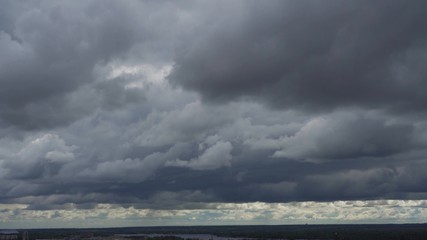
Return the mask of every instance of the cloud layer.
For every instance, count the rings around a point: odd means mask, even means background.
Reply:
[[[22,2],[6,1],[0,13],[0,202],[7,216],[12,217],[8,207],[21,206],[23,214],[47,213],[68,220],[65,211],[71,208],[96,213],[101,206],[114,206],[121,211],[136,211],[124,218],[138,218],[141,212],[191,211],[195,214],[214,214],[227,204],[234,212],[220,216],[230,220],[252,214],[238,211],[244,204],[265,206],[256,214],[272,211],[281,204],[320,201],[320,207],[336,201],[376,201],[377,205],[389,204],[378,199],[398,199],[396,205],[427,198],[425,183],[427,139],[425,67],[426,47],[424,1],[330,1],[321,3],[310,1],[217,1],[213,2],[129,1],[94,1],[70,2],[44,1]],[[312,218],[327,220],[327,216],[313,212],[298,219]],[[417,220],[426,213],[411,211]],[[272,216],[279,224],[284,215]],[[342,218],[354,219],[345,214],[337,214]]]

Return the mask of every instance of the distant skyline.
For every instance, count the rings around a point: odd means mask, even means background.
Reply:
[[[0,0],[0,172],[0,228],[152,226],[174,225],[373,223],[423,223],[427,217],[427,73],[425,65],[427,58],[427,2],[396,0],[257,1],[253,0],[217,1],[140,1],[134,0],[22,1]]]

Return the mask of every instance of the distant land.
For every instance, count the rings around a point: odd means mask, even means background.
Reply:
[[[354,240],[427,240],[427,224],[361,224],[359,225],[258,225],[236,226],[182,226],[148,227],[94,228],[34,229],[19,229],[17,239],[20,240],[24,232],[28,232],[30,240],[41,239],[88,240],[113,239],[129,239],[134,240],[147,239],[145,240],[155,239],[159,240],[166,239],[201,239],[205,240],[210,239],[231,239],[235,240],[250,239],[331,239]]]

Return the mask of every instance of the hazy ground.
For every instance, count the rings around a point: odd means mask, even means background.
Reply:
[[[270,238],[283,239],[354,239],[367,240],[371,239],[380,240],[391,240],[396,239],[401,240],[426,239],[427,233],[427,224],[408,224],[394,225],[291,225],[269,226],[203,226],[181,227],[143,227],[121,228],[74,229],[29,229],[30,239],[51,238],[59,238],[91,232],[95,236],[110,236],[114,234],[161,234],[179,236],[187,240],[191,237],[190,233],[194,237],[198,236],[202,238],[206,237],[206,233],[221,237],[252,238],[257,238],[266,239]],[[153,235],[150,237],[162,237]]]

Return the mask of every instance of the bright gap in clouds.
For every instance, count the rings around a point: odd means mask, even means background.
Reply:
[[[143,88],[145,84],[165,84],[165,78],[169,75],[172,70],[173,65],[166,65],[157,67],[149,64],[144,64],[140,65],[124,65],[114,66],[116,65],[110,66],[111,70],[107,77],[108,80],[113,80],[117,78],[129,76],[133,76],[137,75],[139,78],[132,81],[125,85],[125,89],[134,88]]]

